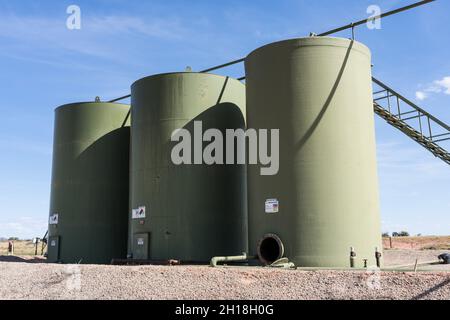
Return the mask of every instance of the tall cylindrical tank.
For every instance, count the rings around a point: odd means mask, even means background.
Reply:
[[[127,242],[127,215],[129,203],[129,159],[130,137],[129,117],[130,107],[126,105],[97,102],[90,103],[76,103],[62,106],[56,109],[55,114],[54,145],[49,228],[48,255],[48,262],[108,264],[115,258],[126,258]]]
[[[131,200],[129,240],[129,253],[134,259],[155,260],[179,259],[184,261],[205,262],[215,255],[235,255],[247,250],[246,171],[245,165],[235,164],[206,163],[201,157],[203,148],[212,142],[202,142],[202,135],[209,129],[217,129],[225,137],[226,129],[245,129],[245,86],[237,80],[211,74],[189,73],[173,73],[152,76],[139,80],[132,85],[132,109]],[[172,153],[180,147],[180,142],[188,144],[182,153],[189,161],[173,161]],[[176,129],[182,129],[189,134],[191,142],[184,138],[173,142],[172,135]]]
[[[365,258],[368,265],[375,265],[375,247],[382,248],[381,239],[371,77],[371,55],[369,49],[360,43],[346,39],[326,37],[312,37],[284,41],[267,45],[252,52],[246,59],[247,113],[248,128],[279,129],[279,143],[280,153],[278,174],[271,176],[261,176],[259,167],[250,165],[248,177],[249,193],[249,244],[251,253],[258,254],[264,263],[270,263],[284,255],[301,267],[349,267],[351,247],[356,254],[354,267],[363,267]]]

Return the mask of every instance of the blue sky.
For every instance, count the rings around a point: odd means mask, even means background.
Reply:
[[[0,111],[4,119],[0,131],[0,236],[34,237],[42,235],[46,230],[49,205],[53,131],[53,109],[68,102],[91,100],[99,94],[104,100],[127,94],[131,83],[144,76],[162,72],[181,71],[188,65],[197,70],[245,56],[260,45],[287,38],[306,36],[311,32],[319,33],[367,16],[366,9],[371,4],[379,5],[384,11],[408,4],[414,0],[352,0],[204,1],[68,0],[0,0]],[[450,46],[449,1],[439,0],[433,4],[383,20],[381,30],[357,29],[357,39],[369,46],[373,52],[374,75],[446,122],[450,124],[450,77]],[[376,125],[383,226],[383,231],[407,230],[414,234],[450,234],[450,167],[377,118]],[[75,3],[81,8],[82,30],[66,29],[67,7]],[[219,73],[235,76],[243,75],[242,66],[225,69]],[[349,37],[349,32],[342,32],[341,36]]]

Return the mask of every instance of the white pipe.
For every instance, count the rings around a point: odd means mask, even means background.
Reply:
[[[225,256],[213,257],[210,262],[210,266],[213,267],[217,267],[217,264],[220,262],[234,262],[245,261],[253,258],[255,257],[248,256],[247,253],[244,252],[242,255],[238,256]]]

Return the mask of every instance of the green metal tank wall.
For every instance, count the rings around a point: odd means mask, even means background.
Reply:
[[[250,166],[248,176],[249,196],[249,244],[251,253],[260,255],[263,262],[268,263],[279,257],[284,248],[284,255],[300,267],[350,267],[350,247],[356,252],[355,267],[364,267],[363,259],[368,259],[368,266],[376,266],[375,247],[382,251],[379,209],[379,203],[371,77],[371,52],[363,44],[345,39],[325,37],[313,37],[284,41],[267,45],[252,52],[246,60],[247,112],[247,124],[249,128],[280,129],[280,170],[276,176],[261,176],[259,166]],[[278,201],[278,213],[266,213],[265,203],[270,198]],[[268,212],[277,211],[272,207],[276,201],[268,202]]]
[[[235,255],[247,250],[247,240],[246,165],[173,164],[171,157],[172,148],[179,142],[171,142],[171,136],[174,130],[182,128],[189,130],[194,141],[194,121],[202,121],[203,131],[213,127],[224,133],[226,129],[245,128],[245,85],[234,79],[210,74],[190,73],[172,73],[152,76],[139,80],[132,85],[132,116],[133,120],[131,132],[132,141],[131,170],[131,209],[145,207],[145,218],[134,219],[130,211],[129,252],[134,259],[155,260],[175,259],[194,262],[205,262],[217,255]]]
[[[50,212],[50,216],[58,214],[58,224],[49,224],[48,262],[109,264],[113,258],[125,258],[127,251],[127,215],[129,203],[129,159],[130,137],[129,117],[130,107],[126,105],[96,102],[91,103],[78,103],[61,106],[55,112],[54,144]]]

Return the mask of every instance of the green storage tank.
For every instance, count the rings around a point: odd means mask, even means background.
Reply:
[[[194,163],[194,151],[209,144],[201,141],[201,133],[214,127],[224,134],[226,129],[245,129],[245,86],[237,80],[216,75],[186,72],[155,75],[137,81],[132,86],[131,170],[131,200],[129,240],[129,254],[133,259],[146,260],[164,260],[175,259],[187,262],[207,262],[215,255],[235,255],[247,250],[246,165],[241,165],[199,164],[174,164],[171,156],[173,148],[180,143],[171,139],[174,130],[184,128],[191,134],[192,144],[190,150],[192,163]],[[203,131],[194,133],[195,124],[201,123]]]
[[[280,170],[276,176],[261,176],[258,166],[250,166],[248,176],[249,194],[249,239],[250,253],[259,255],[261,261],[268,264],[283,256],[290,258],[296,265],[306,267],[349,267],[351,246],[356,254],[354,267],[363,267],[365,258],[369,267],[376,265],[375,248],[382,249],[381,238],[371,75],[371,54],[368,48],[360,43],[346,39],[326,37],[313,37],[283,41],[267,45],[252,52],[246,59],[247,113],[248,128],[280,129]]]
[[[129,197],[129,158],[130,136],[129,117],[130,107],[126,105],[97,102],[90,103],[76,103],[62,106],[56,109],[55,116],[54,144],[48,244],[48,262],[99,264],[109,264],[113,258],[125,258],[127,250],[127,233]]]

